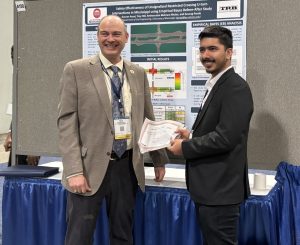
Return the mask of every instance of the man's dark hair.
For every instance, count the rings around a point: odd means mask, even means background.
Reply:
[[[208,26],[204,28],[204,29],[199,35],[199,40],[200,40],[204,38],[218,38],[221,44],[225,45],[225,49],[234,47],[233,46],[232,36],[232,32],[228,29],[221,26]]]

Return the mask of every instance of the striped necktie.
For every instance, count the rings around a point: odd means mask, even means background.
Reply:
[[[113,119],[119,118],[123,116],[120,108],[121,102],[121,90],[122,88],[121,84],[121,80],[118,74],[118,72],[119,68],[116,66],[112,66],[110,67],[113,72],[113,77],[111,78],[112,86],[115,86],[115,89],[112,89],[112,105]],[[113,151],[118,155],[116,156],[120,157],[123,155],[127,148],[127,140],[125,139],[114,139],[113,146]]]

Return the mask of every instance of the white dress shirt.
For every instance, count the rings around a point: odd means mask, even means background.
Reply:
[[[212,89],[219,79],[225,72],[231,68],[233,67],[231,66],[228,67],[224,70],[219,73],[214,77],[213,78],[209,78],[206,83],[205,86],[207,92],[201,104],[201,107],[199,108],[202,108],[206,101]]]

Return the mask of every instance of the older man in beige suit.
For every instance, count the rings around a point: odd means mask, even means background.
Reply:
[[[110,245],[133,244],[132,228],[133,222],[133,212],[138,185],[143,191],[145,183],[143,159],[137,144],[144,118],[154,119],[148,81],[144,69],[132,63],[122,59],[120,55],[128,39],[128,34],[123,20],[116,16],[106,16],[100,22],[97,35],[101,53],[92,57],[69,62],[65,67],[60,84],[60,94],[58,124],[60,139],[60,149],[62,153],[64,170],[62,182],[68,191],[67,210],[67,231],[65,245],[85,245],[92,244],[93,235],[99,210],[102,200],[106,198],[110,229]],[[155,151],[150,154],[154,163],[156,180],[161,182],[165,173],[164,165],[168,159],[165,151]],[[118,152],[114,152],[114,145],[118,145]],[[119,81],[120,89],[115,84],[115,80]],[[120,144],[124,150],[119,152]],[[115,116],[116,109],[119,114]],[[115,102],[117,107],[112,106]]]

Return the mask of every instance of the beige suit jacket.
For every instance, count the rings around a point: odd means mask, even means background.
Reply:
[[[97,55],[92,57],[73,61],[66,63],[60,83],[60,89],[58,111],[59,146],[63,159],[63,166],[64,168],[62,182],[66,189],[71,190],[68,185],[66,177],[78,173],[82,172],[87,179],[92,191],[84,195],[93,195],[99,188],[105,175],[109,162],[114,136],[112,114],[112,108],[105,82],[105,76],[100,63],[100,57]],[[141,155],[137,144],[143,122],[146,117],[152,120],[154,119],[148,81],[144,69],[128,61],[124,61],[127,79],[129,84],[132,98],[132,106],[131,110],[132,124],[133,166],[139,184],[142,190],[144,190],[145,182],[143,156]],[[155,166],[163,166],[168,160],[165,150],[150,153]]]

